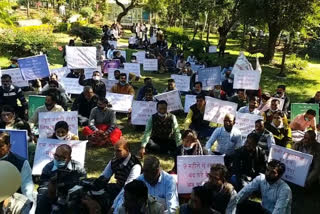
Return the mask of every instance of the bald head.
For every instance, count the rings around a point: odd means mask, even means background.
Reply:
[[[63,145],[58,146],[56,149],[54,156],[55,159],[61,161],[65,161],[66,163],[67,164],[71,159],[72,148],[68,145],[67,144],[63,144]]]

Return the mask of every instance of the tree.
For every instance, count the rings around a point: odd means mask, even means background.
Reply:
[[[8,25],[12,25],[13,24],[12,19],[12,18],[9,13],[10,8],[11,4],[6,1],[2,0],[0,0],[0,24]]]
[[[117,17],[117,22],[120,23],[122,18],[128,14],[128,12],[134,8],[141,6],[141,4],[140,6],[141,0],[131,0],[127,7],[122,3],[121,4],[120,0],[115,0],[116,4],[121,7],[122,11],[122,12],[119,13]]]

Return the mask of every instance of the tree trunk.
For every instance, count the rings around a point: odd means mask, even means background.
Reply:
[[[209,17],[208,20],[208,24],[206,25],[208,25],[207,29],[206,42],[209,43],[209,39],[211,27],[211,17]]]
[[[205,30],[207,24],[208,16],[208,12],[205,12],[205,20],[201,33],[200,39],[202,40],[203,36],[203,34]]]
[[[30,17],[30,2],[31,1],[27,0],[27,17]]]
[[[277,26],[275,26],[269,25],[269,36],[268,45],[265,53],[264,60],[267,63],[271,63],[273,59],[275,53],[275,49],[277,41],[278,38],[281,31],[279,30]]]
[[[193,36],[192,40],[194,40],[196,35],[198,31],[198,25],[195,21],[194,30]]]
[[[122,12],[118,14],[117,18],[117,22],[120,23],[121,23],[121,19],[128,14],[129,10],[125,9],[127,10],[125,10]]]

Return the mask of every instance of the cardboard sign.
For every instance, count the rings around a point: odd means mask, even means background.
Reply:
[[[84,69],[85,80],[86,79],[91,79],[93,75],[93,72],[98,71],[101,75],[101,66],[97,66],[96,68],[88,68]]]
[[[272,145],[269,155],[268,161],[272,160],[273,159],[278,160],[285,164],[286,165],[286,169],[284,175],[283,173],[282,179],[291,182],[300,186],[304,187],[306,179],[308,175],[309,169],[313,159],[313,156],[309,154],[303,153],[276,145]]]
[[[79,79],[75,78],[62,78],[61,81],[63,84],[65,89],[68,94],[81,94],[83,91],[83,87],[85,86],[81,86],[79,83]]]
[[[187,113],[189,112],[191,106],[196,103],[196,96],[198,95],[186,95],[185,98],[184,112]]]
[[[144,59],[143,63],[143,67],[144,71],[158,71],[158,59]]]
[[[181,101],[180,95],[178,90],[175,90],[171,91],[159,94],[153,97],[159,101],[164,100],[166,101],[168,105],[167,107],[167,111],[170,112],[183,109],[183,107]]]
[[[140,68],[140,64],[138,63],[124,63],[124,70],[130,73],[134,73],[136,76],[141,77]]]
[[[113,86],[119,82],[118,80],[110,80],[103,78],[100,80],[105,83],[106,89],[107,92],[111,91],[112,86]]]
[[[190,90],[190,76],[180,75],[173,75],[175,74],[171,75],[171,78],[175,80],[176,86],[176,87],[179,91],[183,91],[186,92]]]
[[[177,159],[178,191],[178,193],[184,194],[192,192],[192,188],[194,187],[203,185],[204,182],[208,181],[208,177],[207,175],[210,171],[211,165],[219,163],[224,165],[224,155],[208,155],[200,156],[188,155],[186,156],[178,156]]]
[[[54,132],[54,128],[56,123],[60,121],[64,121],[68,123],[69,129],[70,132],[76,135],[78,135],[78,112],[76,111],[71,111],[69,112],[40,112],[39,115],[39,137],[42,138],[48,138],[52,136]]]
[[[236,72],[234,76],[233,88],[236,89],[243,89],[254,90],[258,90],[261,76],[261,73],[257,71],[253,70],[254,71],[244,71],[240,70]]]
[[[114,68],[119,69],[120,67],[120,60],[116,59],[117,60],[104,60],[103,63],[103,73],[109,73],[109,69],[112,68]]]
[[[28,132],[25,130],[14,130],[4,129],[0,129],[0,133],[5,132],[9,133],[10,137],[10,142],[11,146],[10,151],[22,157],[23,158],[28,159],[28,142],[27,138]]]
[[[35,56],[23,58],[18,59],[18,62],[22,76],[24,80],[32,80],[44,78],[50,76],[50,72],[46,55],[37,55],[39,56]]]
[[[149,101],[133,101],[132,106],[131,123],[134,125],[146,125],[148,120],[151,116],[157,112],[156,106],[157,102]]]
[[[132,54],[132,55],[136,56],[137,62],[141,64],[143,64],[145,59],[146,52],[144,51],[139,51]]]
[[[206,104],[205,109],[204,120],[220,124],[223,124],[223,121],[226,114],[229,114],[236,115],[237,108],[238,104],[232,102],[226,101],[222,101],[222,100],[210,97],[206,97]]]
[[[96,51],[96,47],[84,47],[70,46],[66,46],[66,55],[67,67],[70,69],[77,69],[92,68],[96,68],[97,66]]]
[[[292,141],[295,142],[299,142],[304,138],[305,132],[298,130],[293,131],[291,133],[292,137]]]
[[[12,84],[17,87],[28,87],[29,85],[28,81],[24,80],[21,73],[20,68],[13,68],[15,69],[0,70],[0,76],[6,74],[11,76]],[[1,82],[0,85],[1,87]]]
[[[114,46],[115,50],[117,47],[117,41],[113,41],[109,40],[108,41],[109,44]]]
[[[28,108],[28,112],[29,118],[32,118],[34,113],[38,107],[43,106],[45,103],[45,98],[46,98],[45,96],[31,95],[29,97]]]
[[[106,95],[107,100],[111,103],[112,107],[111,109],[117,112],[127,113],[131,109],[133,100],[133,95],[123,94],[113,93],[107,92]]]
[[[51,74],[57,74],[58,78],[58,80],[61,80],[62,78],[67,76],[67,74],[71,71],[66,67],[63,67],[59,68],[55,68],[50,70],[51,72]]]
[[[209,53],[217,53],[217,46],[209,46]]]
[[[247,137],[247,135],[251,133],[255,128],[255,121],[257,121],[259,119],[263,119],[263,117],[258,115],[246,113],[241,113],[237,112],[236,114],[236,118],[235,122],[236,122],[234,127],[240,130],[243,137]]]
[[[221,67],[219,66],[217,67],[211,67],[198,70],[198,81],[201,81],[203,90],[209,90],[213,89],[215,85],[221,85]]]
[[[85,156],[86,152],[86,145],[87,141],[78,141],[72,140],[68,141],[53,139],[39,138],[37,144],[32,171],[33,176],[34,175],[41,175],[42,171],[46,164],[50,163],[54,158],[54,154],[56,150],[57,147],[61,145],[66,144],[72,147],[72,153],[71,155],[73,160],[77,161],[82,165],[80,166],[84,167]]]
[[[312,109],[316,111],[316,123],[319,124],[319,104],[300,103],[299,103],[292,103],[291,106],[291,121],[293,121],[296,116],[300,114],[306,113],[308,111],[306,110]]]
[[[250,62],[248,61],[243,52],[240,52],[240,54],[235,63],[232,70],[232,74],[238,73],[236,72],[238,71],[250,71],[254,70]]]

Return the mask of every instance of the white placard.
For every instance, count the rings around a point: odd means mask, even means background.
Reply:
[[[137,62],[141,64],[143,64],[145,59],[146,52],[144,51],[139,51],[132,54],[132,55],[136,56]]]
[[[104,83],[106,87],[106,91],[109,92],[110,92],[112,87],[120,81],[116,80],[110,80],[103,78],[102,77],[101,81],[104,82]]]
[[[176,86],[176,88],[180,91],[188,92],[190,89],[190,76],[181,75],[177,75],[173,74],[172,73],[171,78],[175,80]]]
[[[85,79],[91,79],[93,75],[93,72],[98,71],[102,77],[101,70],[101,66],[99,66],[95,68],[85,68],[84,71]]]
[[[284,105],[284,101],[286,100],[280,98],[272,97],[270,98],[271,102],[274,98],[275,99],[280,101],[279,110],[282,110]],[[270,101],[270,105],[271,107],[271,103]]]
[[[196,95],[186,95],[185,98],[184,112],[187,113],[189,112],[191,106],[196,103]]]
[[[241,113],[237,112],[236,115],[235,123],[234,127],[240,130],[243,137],[247,137],[247,135],[251,133],[255,128],[255,121],[260,120],[258,119],[263,119],[263,117],[259,115],[252,114],[246,113]]]
[[[151,37],[150,38],[150,44],[158,43],[157,42],[157,37],[153,36]]]
[[[198,81],[202,82],[202,89],[205,90],[209,90],[213,89],[215,85],[221,85],[221,67],[219,66],[215,67],[211,67],[205,68],[198,70],[198,77],[196,81]]]
[[[217,46],[209,46],[209,53],[216,53],[217,51]]]
[[[79,79],[75,78],[62,78],[61,81],[64,86],[65,89],[68,94],[81,94],[83,91],[83,87],[85,86],[81,86],[79,83]]]
[[[108,40],[108,42],[109,44],[114,46],[114,49],[118,48],[117,47],[117,41]]]
[[[204,182],[208,181],[207,175],[210,171],[211,165],[219,163],[224,165],[224,155],[206,155],[202,156],[198,155],[196,156],[190,155],[185,156],[177,156],[177,164],[178,186],[178,193],[184,194],[192,192],[192,188],[194,187],[203,185]]]
[[[205,109],[204,120],[220,124],[223,124],[223,121],[226,114],[231,114],[235,116],[236,114],[238,104],[236,103],[231,102],[227,101],[222,101],[222,100],[206,96],[206,104]]]
[[[130,73],[134,73],[136,76],[141,77],[140,68],[140,64],[138,63],[124,63],[124,70]]]
[[[107,92],[106,95],[107,100],[111,103],[112,107],[111,109],[117,112],[120,112],[125,113],[129,112],[132,106],[133,96],[134,95],[123,94],[113,93]]]
[[[250,62],[248,61],[243,52],[240,52],[240,54],[235,63],[232,70],[232,74],[236,74],[235,73],[240,70],[245,71],[251,70],[252,72],[253,68]]]
[[[261,73],[259,72],[254,70],[252,71],[247,70],[247,71],[238,70],[235,74],[234,77],[233,88],[236,89],[243,89],[254,90],[258,90],[261,76]]]
[[[144,59],[143,63],[143,67],[144,71],[158,71],[158,59]]]
[[[171,91],[159,94],[153,97],[159,101],[164,100],[168,103],[167,110],[169,112],[183,109],[183,107],[181,101],[180,95],[178,90],[175,90]]]
[[[122,73],[126,73],[127,75],[127,81],[128,83],[129,76],[128,72],[126,70],[118,68],[109,68],[108,71],[108,80],[116,80],[114,75],[114,71],[117,70],[121,71],[119,72]]]
[[[295,130],[291,132],[292,140],[294,143],[299,142],[302,140],[303,140],[305,133],[305,132],[299,130]]]
[[[67,76],[70,71],[71,70],[66,67],[60,67],[62,68],[58,68],[50,69],[51,74],[53,74],[53,73],[57,75],[58,76],[58,80],[61,80],[62,78]]]
[[[60,121],[64,121],[68,123],[69,129],[70,132],[76,135],[78,135],[78,112],[76,111],[71,111],[69,112],[39,112],[39,137],[42,138],[48,138],[52,136],[54,132],[55,124]]]
[[[308,175],[309,169],[313,159],[313,156],[309,154],[303,153],[290,149],[275,145],[272,145],[269,155],[268,161],[275,159],[280,161],[286,165],[286,169],[285,172],[282,177],[285,180],[291,182],[300,186],[304,187],[306,179]]]
[[[156,106],[157,102],[149,101],[133,101],[132,106],[131,123],[134,125],[146,125],[148,120],[151,116],[157,112]]]
[[[15,69],[0,70],[0,76],[6,74],[11,76],[12,83],[14,86],[21,87],[25,87],[29,86],[28,81],[23,79],[21,72],[19,68],[13,68]],[[0,85],[1,87],[1,83],[0,81]]]
[[[83,168],[84,166],[85,157],[86,151],[86,145],[87,141],[80,141],[72,140],[68,141],[53,139],[39,138],[37,142],[32,172],[33,175],[41,175],[42,171],[46,164],[50,163],[54,158],[54,154],[57,147],[63,144],[66,144],[72,147],[72,155],[71,153],[72,160],[78,161],[81,165]]]
[[[66,46],[66,56],[67,66],[70,70],[71,69],[97,68],[96,51],[96,47],[82,47],[70,46]]]
[[[130,37],[129,40],[129,44],[130,44],[134,45],[136,42],[136,38],[134,37]]]

